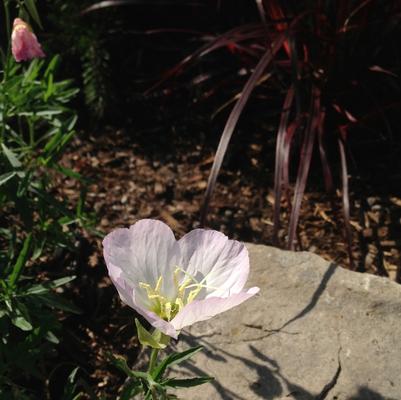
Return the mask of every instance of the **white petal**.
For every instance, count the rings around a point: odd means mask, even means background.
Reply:
[[[109,271],[110,277],[118,292],[121,300],[140,314],[155,328],[163,332],[163,333],[176,339],[178,334],[172,324],[159,318],[156,314],[148,310],[145,305],[146,301],[140,299],[135,295],[135,291],[129,284],[127,280],[123,279],[121,270],[112,265],[109,265]]]
[[[240,304],[254,295],[259,292],[259,288],[255,287],[245,292],[241,292],[226,298],[212,297],[200,301],[195,300],[183,308],[171,322],[175,329],[178,331],[187,326],[189,326],[197,322],[209,319],[218,314],[228,310]]]
[[[187,270],[188,273],[194,276],[199,276],[199,271],[206,279],[206,284],[210,287],[207,292],[207,297],[226,297],[241,291],[248,277],[249,271],[249,261],[248,252],[245,246],[241,243],[234,240],[230,240],[223,234],[219,232],[211,230],[195,229],[184,236],[179,241],[181,256],[180,266]]]
[[[149,322],[154,328],[159,330],[163,333],[175,339],[177,339],[178,335],[178,333],[172,324],[160,318],[154,313],[148,310],[144,309],[140,307],[136,304],[135,303],[133,308]]]
[[[163,282],[162,291],[166,296],[171,295],[173,296],[174,286],[172,282],[174,269],[177,264],[179,253],[178,245],[173,233],[169,227],[160,221],[144,219],[139,221],[128,229],[117,229],[106,236],[103,242],[104,250],[104,256],[110,272],[109,264],[121,269],[123,274],[124,278],[128,280],[134,288],[138,287],[139,282],[148,284],[154,288],[160,276],[163,276]]]

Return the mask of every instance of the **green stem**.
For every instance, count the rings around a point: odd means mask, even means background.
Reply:
[[[151,353],[148,370],[148,373],[151,373],[153,370],[155,366],[157,359],[159,351],[159,349],[157,349],[153,348]]]
[[[154,386],[152,389],[151,387],[151,392],[152,400],[158,400],[156,388],[155,390]]]

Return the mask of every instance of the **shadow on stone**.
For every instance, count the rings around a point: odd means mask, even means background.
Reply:
[[[275,399],[281,396],[293,396],[294,399],[301,400],[315,400],[314,396],[302,387],[295,384],[282,375],[280,367],[275,360],[265,355],[251,345],[249,347],[254,355],[252,359],[236,355],[225,350],[217,347],[203,339],[195,338],[188,335],[183,335],[181,340],[191,347],[201,342],[205,347],[206,356],[227,364],[234,359],[240,361],[248,368],[254,370],[257,374],[257,378],[251,382],[248,378],[248,385],[250,390],[255,393],[258,397],[269,400]],[[216,380],[211,383],[219,394],[222,400],[247,400],[225,387]],[[190,373],[198,375],[206,375],[209,373],[197,367],[190,361],[182,365]]]
[[[305,308],[301,310],[298,314],[283,324],[277,331],[279,331],[283,329],[295,321],[303,317],[307,314],[314,308],[327,286],[328,282],[333,275],[337,267],[334,263],[330,263],[319,285],[311,298],[309,303],[307,304]]]
[[[364,386],[360,387],[357,394],[349,398],[349,400],[398,400],[394,398],[384,397],[380,394],[368,388],[368,387]]]
[[[260,360],[262,364],[257,363],[255,361],[235,356],[233,357],[242,361],[250,368],[255,369],[259,377],[257,383],[260,385],[250,385],[250,389],[256,394],[262,398],[270,399],[274,399],[281,395],[289,397],[290,395],[297,399],[308,400],[313,400],[313,395],[303,388],[293,383],[282,374],[279,364],[273,359],[262,353],[253,346],[249,344],[249,348],[255,357],[254,360]],[[285,384],[286,388],[284,388],[281,382]]]
[[[219,394],[221,400],[247,400],[247,399],[238,395],[229,389],[220,384],[217,380],[214,380],[207,384],[209,384],[213,385],[216,390]],[[184,368],[189,371],[192,375],[202,376],[207,375],[207,373],[190,362],[186,362]]]

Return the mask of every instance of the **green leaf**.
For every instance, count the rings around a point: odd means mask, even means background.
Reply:
[[[24,317],[20,316],[16,317],[14,317],[11,319],[13,324],[14,325],[24,331],[29,331],[33,329],[33,328],[30,322],[25,319]]]
[[[185,379],[175,379],[175,378],[167,380],[168,381],[163,382],[163,385],[170,387],[177,388],[187,388],[201,385],[209,382],[213,380],[215,378],[207,376],[202,376],[204,377],[200,377]]]
[[[28,288],[24,293],[28,295],[33,295],[46,293],[50,290],[66,284],[75,279],[76,277],[77,276],[72,276],[70,277],[66,277],[62,278],[52,281],[34,285]]]
[[[106,353],[111,362],[115,367],[119,369],[123,372],[129,377],[142,379],[146,381],[150,381],[153,382],[153,380],[150,374],[142,372],[136,371],[132,371],[129,367],[125,358],[119,355],[114,355],[110,353]]]
[[[135,322],[137,330],[138,338],[139,342],[144,346],[148,346],[155,349],[162,349],[166,347],[166,345],[162,341],[158,341],[157,338],[145,329],[137,318],[135,318]]]
[[[68,375],[66,386],[65,384],[62,400],[70,400],[75,399],[75,393],[77,388],[76,379],[77,372],[79,371],[79,367],[75,367],[72,371],[69,376]]]
[[[2,142],[1,146],[5,155],[10,163],[14,168],[20,168],[22,164],[21,163],[17,158],[15,154],[3,143]]]
[[[27,171],[26,173],[24,172],[21,176],[21,172],[17,172],[18,176],[23,179],[19,182],[17,192],[16,194],[18,198],[20,198],[24,197],[28,188],[31,183],[32,178],[33,174],[33,171]]]
[[[66,176],[82,181],[83,179],[82,175],[68,168],[58,165],[56,165],[54,169],[60,172]]]
[[[16,173],[17,172],[14,171],[10,172],[0,175],[0,186],[4,184],[9,180],[14,177],[14,176]]]
[[[180,363],[190,358],[203,349],[203,346],[197,346],[184,351],[179,353],[173,353],[168,356],[157,365],[152,374],[153,378],[157,381],[162,377],[164,373],[167,368]]]
[[[48,293],[37,295],[37,298],[41,300],[41,302],[51,307],[77,314],[81,314],[81,310],[74,305],[72,303],[65,299],[60,296],[50,292],[51,293]]]
[[[35,21],[39,26],[42,30],[43,28],[39,15],[39,14],[36,7],[35,0],[25,0],[25,5],[30,15]]]
[[[29,313],[26,307],[23,303],[16,301],[14,301],[12,307],[12,313],[11,320],[14,325],[24,331],[29,331],[33,329],[30,318]]]
[[[57,55],[55,55],[51,60],[47,67],[45,72],[44,74],[44,78],[48,78],[55,70],[57,66],[60,59],[61,58]]]
[[[54,332],[48,331],[45,336],[46,339],[51,343],[55,344],[59,344],[59,339],[52,333]]]
[[[134,398],[134,396],[139,394],[143,392],[143,386],[140,380],[129,380],[125,385],[119,397],[119,400],[130,400]]]
[[[19,278],[23,268],[25,265],[28,258],[29,253],[32,241],[32,233],[29,233],[24,242],[23,247],[19,255],[16,263],[13,268],[13,270],[9,278],[9,283],[11,287],[15,286],[15,285]]]

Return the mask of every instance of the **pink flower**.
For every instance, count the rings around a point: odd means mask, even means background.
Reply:
[[[238,241],[230,240],[222,233],[211,230],[196,229],[185,235],[177,242],[170,227],[159,221],[144,218],[129,228],[117,229],[106,236],[103,242],[105,259],[110,277],[119,292],[121,300],[147,319],[152,326],[175,339],[182,328],[207,319],[236,306],[258,293],[259,288],[254,287],[245,291],[243,289],[249,275],[249,259],[246,247]]]
[[[17,62],[23,61],[30,60],[34,58],[41,58],[46,56],[42,49],[38,41],[36,35],[32,31],[29,25],[25,22],[19,18],[15,18],[13,25],[13,29],[11,38],[12,46],[12,53],[14,57]]]

